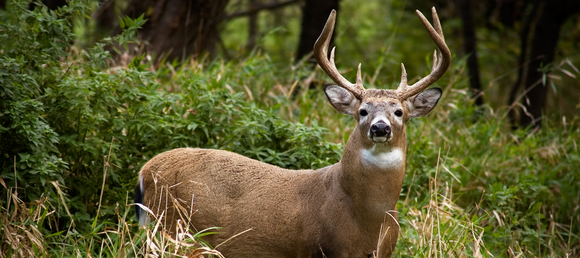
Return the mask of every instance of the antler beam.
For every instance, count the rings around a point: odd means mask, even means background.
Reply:
[[[330,15],[321,34],[315,43],[313,53],[319,65],[334,82],[350,91],[360,100],[365,91],[362,83],[361,66],[359,63],[357,74],[356,83],[353,84],[341,75],[335,65],[334,58],[335,48],[331,49],[330,60],[328,58],[328,49],[333,32],[336,19],[336,11],[332,10]]]
[[[406,99],[419,93],[437,81],[447,70],[450,64],[451,56],[450,51],[445,42],[444,36],[438,16],[435,7],[432,8],[433,22],[434,26],[432,26],[422,13],[416,9],[416,12],[420,18],[428,33],[439,49],[439,53],[435,50],[433,57],[433,66],[430,74],[412,85],[407,85],[407,76],[405,68],[403,64],[401,64],[402,71],[401,82],[397,90],[399,93],[401,99]]]

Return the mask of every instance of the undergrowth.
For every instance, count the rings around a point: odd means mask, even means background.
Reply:
[[[332,109],[319,86],[329,81],[321,71],[300,63],[280,70],[267,55],[258,51],[240,60],[192,60],[182,65],[166,63],[153,68],[146,55],[136,57],[127,65],[115,65],[108,51],[132,41],[136,30],[145,21],[124,19],[126,27],[122,35],[106,39],[89,49],[76,49],[71,24],[88,13],[89,1],[70,1],[69,6],[53,11],[41,7],[29,12],[26,1],[13,1],[0,14],[0,140],[0,183],[3,190],[0,195],[0,257],[92,257],[179,256],[200,257],[205,254],[220,255],[202,242],[206,232],[193,232],[176,241],[165,236],[156,225],[143,229],[137,228],[130,199],[138,171],[146,161],[162,151],[184,146],[225,149],[286,168],[317,168],[336,163],[342,155],[342,148],[355,122]],[[577,257],[580,253],[580,185],[578,139],[580,124],[578,117],[547,117],[541,130],[510,131],[506,122],[507,109],[475,108],[468,94],[463,64],[460,59],[436,85],[445,89],[442,99],[432,114],[409,123],[407,172],[398,208],[401,228],[396,257]]]

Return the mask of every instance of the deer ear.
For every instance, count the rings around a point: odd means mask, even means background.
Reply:
[[[415,96],[408,99],[408,104],[410,112],[410,117],[420,117],[425,115],[429,113],[437,104],[441,96],[442,92],[441,88],[430,88],[420,93]]]
[[[327,84],[324,88],[325,93],[329,101],[333,106],[336,110],[344,114],[351,115],[355,115],[357,106],[360,102],[351,92],[344,88],[340,86],[332,84]]]

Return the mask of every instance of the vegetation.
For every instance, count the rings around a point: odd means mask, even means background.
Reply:
[[[323,73],[303,63],[292,65],[279,56],[275,58],[258,50],[236,60],[212,59],[192,59],[184,64],[164,63],[155,68],[147,55],[134,57],[125,65],[113,62],[109,52],[133,42],[138,28],[144,24],[144,19],[123,19],[124,33],[83,49],[73,29],[92,11],[93,2],[80,0],[54,11],[39,6],[30,12],[27,1],[9,2],[5,10],[0,11],[0,181],[3,190],[0,194],[0,257],[104,256],[113,257],[174,254],[194,256],[216,253],[203,244],[203,236],[220,229],[210,229],[173,241],[163,236],[156,226],[140,231],[134,218],[131,197],[138,170],[148,159],[165,150],[184,146],[225,149],[286,168],[318,168],[337,162],[354,122],[334,111],[319,88],[309,89],[311,83],[329,82]],[[559,257],[580,255],[580,175],[576,169],[580,161],[578,103],[574,112],[548,116],[540,131],[510,131],[507,121],[508,107],[485,106],[483,110],[475,108],[469,94],[463,59],[456,58],[451,69],[437,85],[445,90],[437,108],[428,117],[410,122],[407,174],[399,205],[402,232],[398,244],[396,257]],[[417,18],[394,10],[397,18],[378,25],[379,29],[362,26],[357,32],[371,51],[388,54],[374,56],[357,51],[355,46],[345,44],[337,53],[339,67],[356,67],[349,60],[362,60],[367,85],[385,87],[396,86],[398,70],[382,72],[387,67],[399,67],[395,62],[405,61],[410,74],[426,74],[429,67],[427,58],[433,46],[421,43],[415,48],[409,42],[428,42],[417,23],[404,24]],[[390,40],[376,44],[377,33],[397,29],[408,41]],[[274,32],[260,42],[262,48],[275,45]],[[562,58],[571,68],[578,59],[578,53]],[[572,76],[580,76],[577,70],[567,69]],[[338,36],[338,44],[351,38]],[[451,49],[456,44],[447,36]]]

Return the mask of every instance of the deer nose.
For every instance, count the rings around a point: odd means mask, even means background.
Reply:
[[[382,121],[379,121],[371,126],[370,131],[373,136],[382,137],[387,136],[391,134],[391,128],[389,125]]]

